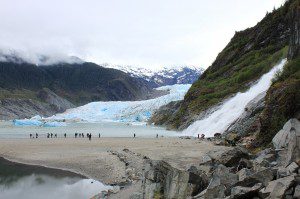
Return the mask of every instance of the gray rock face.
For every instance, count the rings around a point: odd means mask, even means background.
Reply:
[[[145,173],[143,185],[144,199],[153,199],[155,194],[159,195],[167,199],[177,198],[178,199],[185,199],[187,195],[188,190],[189,174],[187,171],[183,171],[175,168],[163,161],[152,161],[145,167]]]
[[[224,152],[224,153],[219,154],[219,155],[214,157],[216,163],[231,167],[232,166],[238,166],[239,162],[242,158],[249,158],[249,154],[246,149],[240,147],[236,147],[232,149]]]
[[[57,105],[42,102],[34,100],[28,99],[3,99],[5,100],[0,100],[0,120],[8,120],[17,119],[30,118],[36,115],[49,116],[53,115],[59,112],[65,111],[67,107],[60,106],[58,110]]]
[[[300,129],[300,123],[297,119],[293,118],[295,119],[290,119],[283,127],[283,129],[278,132],[274,137],[272,141],[273,144],[276,149],[280,149],[287,148],[289,143],[291,139],[291,131],[293,131],[293,129]]]
[[[294,193],[293,198],[300,198],[300,184],[296,186],[295,189]]]
[[[273,173],[272,169],[267,168],[265,169],[264,169],[246,177],[241,181],[237,182],[236,186],[241,186],[250,187],[257,183],[261,183],[265,186],[271,181],[274,179],[274,171]]]
[[[43,88],[45,89],[40,90],[37,95],[39,99],[40,99],[45,102],[53,106],[57,111],[58,112],[63,112],[67,109],[73,108],[75,107],[72,103],[65,99],[57,95],[49,89]]]
[[[241,181],[242,181],[248,177],[249,176],[253,174],[253,171],[250,169],[245,168],[241,169],[238,173],[237,171],[238,176],[238,180]]]
[[[259,190],[262,186],[262,185],[263,184],[259,183],[251,187],[240,187],[242,186],[233,187],[231,190],[231,198],[238,199],[248,198],[252,198],[252,197],[256,196]]]
[[[270,199],[275,198],[283,198],[283,197],[285,193],[290,187],[294,181],[295,180],[295,176],[293,175],[286,177],[275,180],[268,183],[268,186],[267,186],[261,190],[260,191],[259,193],[262,198],[264,198],[269,197]]]
[[[275,148],[279,150],[283,150],[284,152],[282,153],[286,153],[285,164],[287,165],[291,163],[292,161],[299,162],[300,160],[300,124],[299,120],[295,119],[291,119],[284,125],[283,129],[278,132],[275,136],[272,141]]]
[[[218,165],[218,166],[213,174],[213,178],[208,187],[208,189],[212,187],[214,183],[215,184],[219,185],[221,184],[225,185],[227,187],[231,187],[233,185],[237,182],[238,182],[238,175],[230,172],[230,171],[231,170],[223,165]]]
[[[299,167],[295,162],[292,162],[291,164],[284,168],[279,168],[277,172],[277,178],[280,178],[285,177],[291,175],[293,174],[291,173],[295,173]]]

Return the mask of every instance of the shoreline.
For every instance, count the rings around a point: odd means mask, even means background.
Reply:
[[[0,156],[10,161],[23,164],[63,170],[79,174],[86,177],[97,180],[109,185],[122,184],[126,183],[126,168],[125,163],[121,161],[117,156],[112,154],[112,151],[121,151],[124,149],[128,149],[133,152],[148,157],[152,160],[164,160],[177,167],[185,169],[189,165],[199,162],[200,157],[209,151],[214,150],[221,151],[229,147],[224,147],[216,146],[212,143],[195,139],[165,138],[107,138],[95,139],[91,141],[87,139],[74,139],[76,138],[60,139],[0,139]]]
[[[38,173],[49,174],[54,176],[63,177],[78,177],[84,179],[88,179],[88,177],[82,174],[71,171],[66,169],[49,167],[42,165],[34,164],[30,164],[17,161],[11,160],[5,157],[1,156],[0,157],[0,163],[3,164],[16,166],[26,168],[26,167],[32,169],[32,173]]]

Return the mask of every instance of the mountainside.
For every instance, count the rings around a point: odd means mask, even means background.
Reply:
[[[107,64],[103,66],[110,68],[114,68],[123,71],[133,77],[145,79],[148,82],[150,86],[155,87],[178,84],[190,84],[196,81],[201,75],[204,71],[204,69],[202,68],[197,67],[193,66],[184,66],[164,67],[163,69],[155,71],[156,70],[150,70],[145,68],[141,68],[128,66],[115,66]]]
[[[19,115],[23,117],[33,116],[43,108],[47,110],[40,111],[42,115],[52,115],[57,112],[61,112],[68,108],[85,104],[92,101],[113,101],[136,100],[147,99],[161,94],[161,92],[152,89],[145,80],[134,78],[123,72],[113,69],[108,69],[89,62],[66,64],[62,64],[38,66],[22,62],[0,62],[0,106],[1,112],[0,119],[13,118]],[[24,103],[29,106],[24,110],[20,104]],[[19,102],[25,100],[21,103],[17,103],[15,108],[13,105],[16,100]],[[33,104],[39,105],[39,108],[33,106]],[[27,103],[30,99],[34,103]],[[16,112],[17,108],[20,112]]]
[[[199,80],[194,83],[186,95],[184,99],[173,112],[168,115],[163,117],[165,121],[155,120],[161,117],[159,113],[151,120],[159,124],[163,124],[173,129],[184,129],[193,122],[199,119],[208,111],[214,107],[218,107],[224,100],[228,99],[237,93],[245,91],[264,74],[266,73],[281,60],[288,56],[289,62],[284,68],[282,74],[275,75],[281,80],[274,81],[266,96],[266,105],[258,119],[261,126],[260,133],[264,135],[268,134],[272,131],[277,132],[287,120],[296,115],[299,110],[299,59],[299,13],[299,0],[291,0],[286,2],[284,6],[267,14],[263,20],[253,27],[236,33],[224,50],[219,54],[213,64],[204,72]],[[262,142],[269,142],[271,135],[268,139],[264,137]],[[272,110],[266,111],[270,105]],[[275,117],[270,115],[275,114]]]

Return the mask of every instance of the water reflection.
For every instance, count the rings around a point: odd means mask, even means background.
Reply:
[[[95,195],[105,190],[111,189],[112,187],[104,185],[101,182],[89,179],[85,179],[81,176],[70,172],[54,169],[52,169],[36,166],[32,166],[10,162],[0,157],[0,199],[13,199],[17,198],[30,199],[51,199],[55,198],[68,199],[75,199],[90,198]]]

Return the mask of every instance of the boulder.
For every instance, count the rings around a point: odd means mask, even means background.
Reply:
[[[274,144],[275,149],[278,149],[287,148],[288,144],[289,143],[291,138],[290,133],[290,132],[292,128],[300,130],[299,129],[299,125],[300,125],[298,120],[294,118],[295,119],[291,119],[287,122],[286,123],[280,131],[276,134],[272,140],[273,146]]]
[[[289,144],[288,143],[287,156],[287,164],[294,161],[295,162],[300,163],[300,123],[297,119],[298,123],[298,124],[297,128],[293,128],[291,129],[290,138],[291,138]]]
[[[274,162],[276,160],[276,156],[275,151],[271,150],[265,150],[259,154],[254,160],[253,163],[257,166],[269,167],[273,161]]]
[[[189,179],[188,183],[190,184],[190,191],[191,193],[187,195],[192,195],[192,196],[196,195],[201,192],[208,187],[209,179],[205,171],[202,170],[197,168],[196,166],[191,166],[189,170]]]
[[[253,174],[253,171],[251,169],[243,168],[243,169],[237,172],[239,182],[240,181],[242,181],[249,176]]]
[[[289,176],[282,178],[269,182],[267,186],[265,188],[261,189],[259,193],[260,197],[265,198],[267,197],[272,198],[283,198],[283,197],[285,193],[290,187],[293,183],[295,179],[295,177],[296,176],[293,175]]]
[[[192,198],[199,199],[212,199],[221,198],[225,198],[225,188],[226,190],[225,186],[220,184],[221,185],[216,186],[212,187],[214,188],[206,189],[196,196],[195,196]]]
[[[294,192],[293,198],[294,198],[297,199],[295,198],[300,198],[300,184],[296,186]]]
[[[299,164],[300,162],[300,124],[299,120],[294,118],[295,119],[290,119],[283,127],[275,136],[272,141],[275,148],[279,151],[278,154],[278,161],[279,165],[287,166],[289,164],[294,161],[295,162]]]
[[[240,170],[244,168],[248,168],[249,169],[253,167],[253,162],[247,159],[243,158],[239,161],[239,163],[237,169],[238,170]]]
[[[262,184],[260,183],[258,183],[251,187],[240,187],[242,186],[233,187],[231,190],[231,198],[238,199],[248,198],[252,198],[258,195],[259,190],[262,188]]]
[[[209,186],[207,187],[209,188],[211,187],[214,180],[218,182],[219,180],[220,182],[220,184],[227,186],[225,187],[230,187],[236,183],[238,182],[238,175],[230,172],[230,169],[226,167],[223,165],[218,165],[215,171],[214,171],[212,180]]]
[[[292,162],[291,164],[284,168],[279,168],[277,172],[277,178],[280,178],[288,176],[292,174],[292,173],[296,173],[299,167],[295,162]]]
[[[171,165],[164,161],[154,161],[154,160],[145,165],[145,178],[143,181],[143,192],[145,198],[153,198],[156,192],[160,192],[162,196],[167,199],[172,198],[185,199],[187,195],[188,190],[189,172],[172,167]]]
[[[235,186],[238,186],[249,187],[253,186],[257,183],[261,183],[265,186],[271,181],[274,179],[274,171],[272,170],[273,169],[267,168],[260,171],[256,172],[251,175],[244,178],[243,180],[236,183]]]
[[[234,166],[238,166],[239,162],[242,158],[248,159],[249,158],[249,154],[247,150],[245,148],[239,147],[235,147],[222,153],[215,157],[214,158],[216,163],[224,165],[230,167]]]

